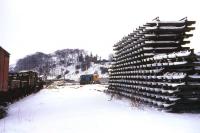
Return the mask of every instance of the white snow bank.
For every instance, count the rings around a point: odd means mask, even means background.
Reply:
[[[67,70],[68,71],[70,72],[66,74],[65,75],[65,79],[71,79],[69,80],[79,81],[80,75],[88,74],[92,74],[96,73],[99,74],[100,79],[101,78],[108,78],[108,73],[103,74],[102,75],[101,70],[100,68],[102,67],[109,68],[110,63],[100,64],[96,64],[92,62],[91,65],[91,67],[84,71],[83,71],[80,69],[75,69],[75,68],[77,64],[74,64],[66,67],[64,66],[59,65],[55,68],[50,71],[50,75],[47,76],[48,81],[49,80],[56,79],[56,78],[58,75],[62,75],[61,79],[63,79],[64,72]]]
[[[200,114],[173,114],[161,112],[156,111],[147,109],[143,110],[137,109],[131,106],[130,102],[126,100],[118,100],[114,99],[110,101],[109,100],[111,97],[100,91],[106,89],[104,86],[98,85],[88,85],[84,86],[74,85],[69,85],[65,86],[56,87],[60,89],[43,89],[38,93],[27,97],[9,106],[8,115],[6,118],[0,120],[0,133],[134,133],[195,133],[199,133]]]
[[[79,81],[80,75],[88,74],[92,74],[96,73],[99,74],[100,78],[108,78],[108,73],[102,74],[101,73],[100,67],[106,67],[108,68],[109,63],[104,64],[106,65],[96,64],[92,63],[90,68],[89,69],[85,71],[81,71],[79,68],[78,73],[77,75],[76,72],[77,70],[75,69],[75,65],[74,65],[67,67],[67,70],[69,70],[69,73],[65,75],[65,78],[67,79],[76,80],[74,81]]]

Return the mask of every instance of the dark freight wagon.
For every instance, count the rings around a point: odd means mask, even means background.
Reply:
[[[8,89],[8,76],[9,60],[9,53],[1,47],[0,48],[0,93],[2,92],[6,92]]]
[[[43,83],[41,79],[38,76],[37,72],[31,71],[20,71],[22,72],[13,73],[9,73],[8,87],[9,89],[11,101],[12,100],[19,98],[19,97],[27,95],[38,91],[42,88],[43,88]]]

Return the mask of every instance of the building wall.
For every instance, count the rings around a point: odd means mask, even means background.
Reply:
[[[9,53],[6,51],[1,47],[0,48],[0,91],[7,91],[8,89],[8,79],[9,63]]]

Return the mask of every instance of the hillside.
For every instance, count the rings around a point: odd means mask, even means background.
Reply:
[[[31,55],[27,55],[27,56],[21,59],[19,59],[15,65],[10,66],[10,71],[18,72],[24,70],[30,70],[37,71],[40,75],[48,78],[49,79],[62,78],[76,80],[83,74],[90,74],[97,73],[102,77],[107,77],[108,75],[108,67],[110,63],[107,60],[103,59],[103,60],[97,55],[94,56],[92,53],[88,54],[85,50],[79,49],[64,49],[62,50],[58,50],[52,53],[48,54],[47,54],[40,52],[35,53]]]

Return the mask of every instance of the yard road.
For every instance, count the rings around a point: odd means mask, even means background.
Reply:
[[[123,99],[119,99],[113,98],[111,101],[111,97],[102,91],[108,88],[102,85],[87,85],[83,86],[77,85],[67,85],[62,86],[55,86],[50,89],[44,89],[37,93],[24,98],[8,106],[8,114],[5,118],[0,120],[0,133],[200,133],[200,114],[183,113],[181,114],[169,113],[153,110],[155,109],[147,108],[139,109],[132,106],[129,100]]]

